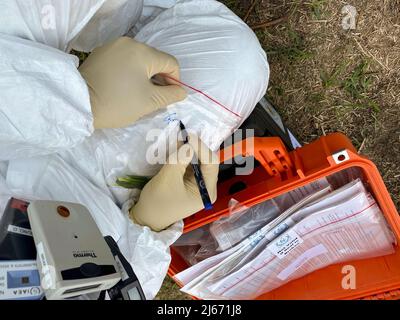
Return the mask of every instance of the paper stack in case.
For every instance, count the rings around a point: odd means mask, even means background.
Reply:
[[[306,198],[286,211],[270,223],[231,249],[208,259],[176,275],[176,279],[184,284],[182,291],[203,299],[253,299],[286,283],[316,270],[335,263],[374,257],[393,253],[395,239],[374,199],[365,189],[360,180],[356,180],[332,192],[328,189],[324,189]]]

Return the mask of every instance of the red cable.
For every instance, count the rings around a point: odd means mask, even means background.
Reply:
[[[164,74],[163,75],[164,77],[174,81],[196,92],[204,96],[221,107],[223,108],[237,117],[242,118],[240,115],[234,112],[216,100],[210,96],[200,90],[195,88],[176,79],[168,75]]]

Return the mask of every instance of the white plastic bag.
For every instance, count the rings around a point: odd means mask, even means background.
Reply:
[[[117,177],[129,174],[151,176],[158,172],[161,165],[151,164],[145,159],[150,146],[160,147],[167,138],[178,130],[176,120],[182,120],[188,130],[198,134],[204,143],[213,150],[217,150],[222,142],[233,132],[250,113],[266,91],[269,74],[268,64],[265,53],[259,43],[257,38],[249,27],[221,3],[209,0],[178,1],[173,7],[164,11],[139,32],[135,39],[176,56],[180,64],[182,81],[202,91],[231,110],[229,111],[198,92],[188,89],[188,98],[154,114],[148,115],[127,128],[102,130],[97,132],[78,147],[63,153],[62,157],[72,164],[78,163],[81,172],[99,186],[104,186],[104,181],[110,186],[114,185]],[[117,200],[122,203],[132,194],[128,191],[117,187],[111,187]],[[153,129],[159,129],[161,133],[158,139],[148,140],[145,135]]]
[[[190,265],[194,265],[204,260],[221,252],[229,249],[248,236],[252,234],[277,216],[280,212],[279,208],[272,199],[261,203],[250,208],[242,205],[232,198],[229,205],[229,215],[223,217],[209,224],[182,235],[173,245],[175,251]]]
[[[178,111],[182,111],[191,103],[200,108],[197,112],[203,116],[209,113],[217,113],[217,109],[224,112],[216,123],[222,122],[229,126],[229,118],[239,124],[247,118],[266,91],[269,75],[269,69],[265,53],[253,31],[238,17],[220,2],[212,0],[180,0],[171,8],[164,11],[140,30],[135,39],[172,55],[179,60],[182,81],[204,92],[225,106],[232,112],[228,112],[200,94],[189,90],[189,99],[175,106]],[[216,131],[217,139],[209,132],[201,138],[214,149],[218,148],[222,141],[217,141],[220,137]],[[240,114],[239,118],[232,113]]]
[[[255,232],[278,216],[282,212],[273,199],[268,200],[249,208],[240,204],[236,200],[232,199],[229,204],[230,215],[217,220],[210,224],[210,234],[218,244],[218,251],[224,251],[232,247],[247,237]]]
[[[176,4],[177,0],[143,0],[143,8],[142,13],[139,19],[127,35],[133,37],[138,33],[142,27],[153,20],[162,12],[166,9],[168,9],[172,7]]]
[[[24,160],[22,159],[10,161],[7,173],[7,183],[13,195],[21,195],[25,198],[65,201],[83,204],[89,209],[100,230],[104,236],[109,235],[113,237],[120,247],[121,251],[132,266],[148,299],[154,298],[161,286],[170,262],[169,246],[181,235],[183,225],[180,221],[166,230],[157,233],[152,231],[148,228],[133,224],[126,214],[133,202],[126,203],[123,211],[114,203],[107,189],[100,189],[94,185],[70,166],[57,155],[49,155]]]
[[[0,5],[1,18],[0,23],[0,33],[11,35],[41,43],[65,51],[69,50],[71,41],[75,40],[76,49],[89,51],[111,39],[123,35],[138,19],[142,9],[142,0],[27,0],[1,0]]]
[[[105,0],[61,0],[1,0],[0,5],[1,18],[0,21],[0,32],[6,34],[42,43],[61,50],[66,51],[71,40],[73,40],[105,2]]]
[[[7,204],[8,199],[11,197],[11,193],[8,187],[4,176],[0,175],[0,220],[2,217]]]
[[[55,152],[59,150],[72,147],[81,142],[93,132],[92,117],[89,94],[86,84],[77,69],[78,60],[75,56],[67,54],[59,50],[31,41],[0,34],[0,161],[22,157],[27,157]]]
[[[8,162],[6,161],[0,161],[0,177],[4,179],[5,179],[8,165]],[[1,187],[0,189],[1,191]]]
[[[250,207],[246,207],[234,199],[231,199],[229,203],[229,214],[211,223],[200,228],[184,234],[174,244],[174,248],[189,265],[193,265],[209,257],[216,255],[222,251],[226,251],[267,225],[282,215],[289,208],[299,203],[310,195],[319,193],[329,187],[329,183],[324,177],[316,181]],[[288,224],[282,222],[274,227],[270,233],[283,232],[284,228],[288,228]]]
[[[90,52],[95,48],[104,44],[105,43],[125,34],[136,24],[142,12],[143,4],[143,0],[107,0],[96,13],[86,26],[82,30],[77,38],[71,43],[71,47],[80,51]]]

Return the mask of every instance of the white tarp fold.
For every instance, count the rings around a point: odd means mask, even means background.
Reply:
[[[4,160],[53,153],[76,145],[92,134],[93,130],[93,122],[88,89],[84,80],[77,69],[78,63],[78,58],[51,47],[35,42],[11,36],[0,34],[0,160]]]

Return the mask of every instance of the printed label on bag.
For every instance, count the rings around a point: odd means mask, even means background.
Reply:
[[[289,230],[289,231],[280,236],[273,241],[268,247],[269,250],[276,256],[281,259],[285,257],[295,248],[304,241],[302,239],[294,230]]]
[[[283,222],[279,224],[274,228],[267,233],[266,238],[270,241],[272,241],[277,237],[290,228],[296,223],[289,217]]]
[[[13,225],[9,225],[7,231],[13,233],[19,234],[32,237],[32,231],[29,229],[28,229],[21,227]]]

